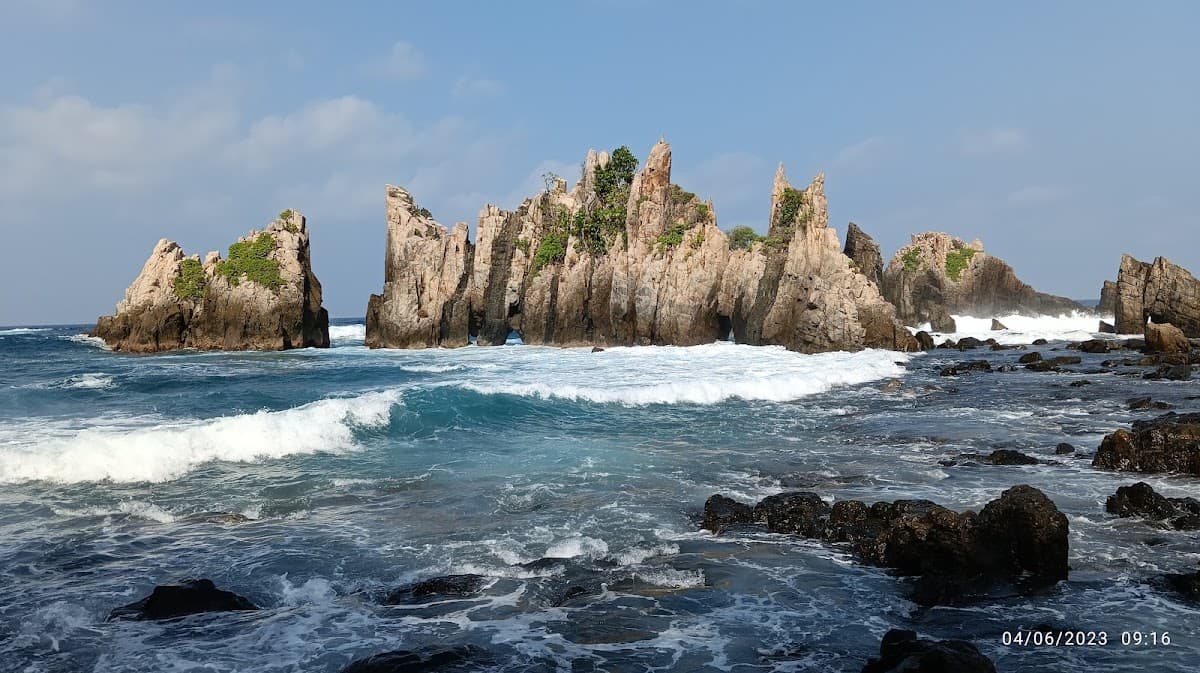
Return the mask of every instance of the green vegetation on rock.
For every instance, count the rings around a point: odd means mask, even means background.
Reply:
[[[976,254],[977,250],[968,247],[958,249],[947,254],[945,266],[946,273],[949,278],[954,281],[958,281],[963,270],[968,266],[971,259]]]
[[[804,204],[803,192],[787,186],[783,192],[776,215],[776,226],[789,237],[795,229],[797,216],[799,215]]]
[[[671,202],[676,205],[685,205],[690,202],[695,198],[695,194],[685,190],[678,185],[671,183],[668,190],[668,195]]]
[[[660,252],[678,247],[684,241],[684,235],[688,229],[687,225],[682,222],[677,222],[656,239],[656,248]]]
[[[555,229],[548,233],[542,240],[535,255],[532,267],[532,271],[536,273],[549,264],[561,263],[565,258],[567,242],[567,232]]]
[[[299,230],[298,224],[295,220],[295,212],[291,209],[282,210],[277,218],[283,223],[285,229],[290,232],[295,233]]]
[[[255,240],[234,242],[229,248],[227,259],[217,264],[216,273],[225,277],[231,285],[236,286],[244,279],[274,290],[280,289],[284,282],[280,274],[280,267],[278,262],[270,258],[270,254],[276,249],[277,243],[274,237],[266,232],[261,232]]]
[[[180,265],[180,274],[173,280],[173,287],[174,293],[178,299],[188,301],[199,301],[203,296],[208,283],[202,266],[198,260],[191,258],[184,258]]]
[[[919,252],[916,248],[910,248],[901,258],[904,270],[908,272],[917,272],[921,267],[921,262]]]
[[[704,203],[696,204],[696,212],[700,219],[708,219],[710,211],[708,205]]]
[[[601,255],[606,252],[610,243],[618,233],[624,233],[630,189],[636,170],[638,161],[627,147],[621,146],[613,151],[608,163],[594,170],[594,189],[597,199],[586,207],[576,212],[573,217],[565,213],[560,213],[558,228],[580,239],[582,249],[594,255]],[[565,235],[562,249],[565,256]]]
[[[729,243],[730,249],[750,249],[755,242],[762,241],[765,237],[759,235],[749,226],[742,225],[733,228],[729,232]]]

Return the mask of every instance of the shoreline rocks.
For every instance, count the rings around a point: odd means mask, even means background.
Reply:
[[[1171,412],[1153,419],[1134,421],[1130,430],[1119,429],[1104,438],[1093,460],[1093,467],[1110,470],[1149,473],[1180,473],[1200,476],[1200,413],[1179,414]]]
[[[1107,512],[1123,518],[1139,517],[1151,521],[1160,522],[1177,530],[1191,530],[1200,529],[1200,500],[1193,498],[1168,498],[1158,493],[1146,482],[1138,482],[1132,485],[1119,487],[1115,493],[1107,498],[1105,508]]]
[[[309,235],[304,215],[287,209],[262,231],[252,231],[229,247],[228,260],[213,251],[201,262],[198,256],[187,257],[179,245],[166,239],[160,240],[112,315],[101,317],[90,334],[103,339],[113,350],[135,353],[149,353],[190,348],[201,350],[278,350],[329,346],[328,313],[322,306],[322,288],[311,268]]]
[[[920,638],[914,630],[891,629],[882,637],[879,657],[870,659],[861,673],[997,673],[994,664],[971,643],[961,640],[948,640],[936,641]]]
[[[747,522],[744,509],[738,509],[739,523],[763,524],[768,531],[848,544],[863,563],[894,569],[899,575],[919,578],[914,599],[923,604],[949,604],[1003,582],[1018,583],[1024,588],[1038,588],[1067,578],[1068,520],[1042,491],[1029,486],[1017,486],[1007,490],[976,513],[970,511],[957,513],[926,500],[905,500],[867,504],[854,500],[838,501],[830,505],[813,492],[794,492],[771,496],[754,507]],[[722,513],[731,511],[726,496],[714,495],[705,502],[705,521],[726,521]]]

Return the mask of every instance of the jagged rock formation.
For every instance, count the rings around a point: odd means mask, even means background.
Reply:
[[[1117,282],[1105,280],[1103,284],[1099,301],[1097,308],[1097,312],[1106,315],[1115,315],[1118,290]]]
[[[951,313],[986,317],[1015,313],[1053,315],[1088,310],[1083,306],[1067,298],[1040,293],[1018,279],[1010,266],[1002,260],[986,254],[981,242],[977,240],[970,244],[944,233],[928,232],[912,236],[912,243],[897,251],[884,272],[883,293],[896,307],[899,318],[906,324],[914,326],[929,322],[935,331],[949,332],[955,329]]]
[[[1180,414],[1171,412],[1151,420],[1133,421],[1130,431],[1119,429],[1104,438],[1093,459],[1093,467],[1104,469],[1145,473],[1174,472],[1200,476],[1200,413]]]
[[[652,148],[641,171],[635,173],[636,159],[625,149],[587,154],[580,181],[568,192],[566,182],[555,178],[544,192],[525,200],[514,212],[487,205],[479,216],[476,244],[467,241],[465,224],[450,233],[415,205],[406,191],[388,187],[388,250],[384,293],[371,297],[367,319],[367,346],[381,347],[461,346],[473,335],[481,346],[503,344],[513,330],[528,344],[583,345],[697,345],[734,335],[741,344],[779,344],[793,350],[808,352],[875,347],[913,350],[917,346],[873,283],[844,257],[834,231],[828,227],[822,175],[804,190],[792,189],[781,169],[775,178],[770,236],[735,251],[717,224],[714,206],[671,182],[672,153],[662,140]]]
[[[159,241],[138,276],[129,287],[113,315],[101,317],[91,334],[100,337],[115,350],[144,353],[190,348],[205,350],[274,350],[329,346],[328,315],[322,304],[322,287],[312,271],[306,220],[302,214],[288,209],[262,231],[252,231],[230,247],[230,259],[224,261],[217,252],[210,252],[202,264],[197,256],[188,257],[177,243],[164,239]]]
[[[427,210],[417,207],[410,194],[402,188],[388,185],[386,189],[387,249],[384,293],[370,296],[366,318],[366,345],[373,347],[387,345],[404,348],[417,348],[436,345],[461,346],[468,344],[468,313],[464,301],[472,258],[472,251],[466,224],[458,224],[452,232],[436,222]]]
[[[1117,284],[1114,312],[1117,331],[1124,334],[1135,334],[1143,332],[1148,318],[1157,324],[1170,323],[1179,328],[1190,338],[1200,338],[1200,282],[1186,270],[1159,256],[1153,263],[1141,262],[1129,255],[1124,255],[1121,262]]]
[[[862,230],[856,223],[850,222],[847,230],[844,254],[854,261],[859,271],[878,286],[882,288],[883,276],[883,259],[880,247],[876,241]]]

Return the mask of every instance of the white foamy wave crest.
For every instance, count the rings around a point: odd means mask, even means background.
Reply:
[[[331,325],[329,328],[330,341],[344,344],[357,343],[361,344],[365,339],[365,324],[353,324],[351,325]]]
[[[993,318],[955,315],[956,333],[933,333],[934,341],[939,344],[949,339],[959,340],[966,337],[972,337],[984,340],[991,338],[1004,345],[1027,345],[1038,339],[1050,341],[1082,341],[1097,338],[1119,338],[1115,335],[1098,333],[1101,320],[1113,324],[1113,316],[1074,312],[1057,316],[1031,316],[1014,314],[994,317],[1008,329],[992,331],[991,327]],[[920,330],[931,331],[930,325],[926,324],[915,328],[908,328],[914,333]]]
[[[705,586],[705,578],[702,570],[683,570],[667,567],[658,568],[638,570],[635,574],[638,579],[656,586],[672,589],[684,589]]]
[[[405,365],[398,368],[409,373],[443,373],[461,370],[462,366],[452,365]]]
[[[550,558],[571,558],[580,557],[597,558],[608,554],[608,545],[604,540],[585,536],[576,536],[551,544],[546,551],[543,557]]]
[[[108,350],[110,349],[106,342],[101,338],[84,334],[74,334],[76,335],[63,336],[58,338],[84,345]]]
[[[633,547],[612,555],[613,560],[623,566],[629,566],[643,564],[647,559],[663,556],[678,555],[681,549],[677,544],[666,543],[647,547]]]
[[[60,387],[71,389],[103,389],[115,387],[115,381],[111,376],[100,373],[86,373],[75,376],[72,376],[62,383]]]
[[[11,328],[7,329],[0,329],[0,336],[19,335],[29,334],[42,332],[50,330],[48,328]]]
[[[198,466],[213,461],[248,462],[321,452],[340,453],[358,448],[354,438],[354,428],[384,426],[390,421],[390,409],[401,400],[399,391],[370,392],[355,397],[324,399],[291,409],[147,426],[97,426],[71,432],[37,432],[36,428],[11,428],[5,434],[15,439],[0,446],[0,483],[41,480],[62,483],[98,481],[129,482],[160,482],[178,478]]]
[[[689,347],[646,347],[612,348],[594,354],[588,349],[556,349],[524,347],[512,351],[524,351],[516,367],[495,373],[473,369],[452,384],[484,394],[502,394],[640,406],[654,404],[715,404],[729,399],[787,401],[825,392],[839,386],[852,385],[902,375],[909,355],[883,350],[808,355],[788,351],[779,346],[762,347],[719,343]]]
[[[175,515],[154,504],[142,501],[131,500],[118,503],[115,508],[99,507],[92,507],[84,509],[54,509],[56,514],[66,517],[77,517],[127,515],[131,517],[139,518],[162,523],[172,523],[178,519]]]

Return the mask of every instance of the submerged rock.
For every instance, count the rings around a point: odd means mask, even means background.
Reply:
[[[1034,465],[1039,464],[1039,460],[1018,451],[1009,449],[997,449],[990,454],[987,458],[988,462],[994,465]]]
[[[1150,396],[1133,398],[1127,400],[1127,409],[1132,411],[1147,410],[1168,410],[1174,407],[1169,403],[1153,400]]]
[[[471,574],[459,574],[431,578],[391,591],[382,602],[387,605],[394,605],[429,602],[446,598],[458,598],[476,595],[487,584],[487,577]]]
[[[1171,472],[1200,475],[1200,413],[1178,414],[1172,412],[1151,420],[1133,422],[1130,430],[1119,429],[1104,438],[1093,460],[1092,466],[1103,469],[1148,473]]]
[[[229,259],[224,260],[216,253],[210,253],[202,264],[197,256],[187,257],[177,243],[161,239],[112,315],[100,318],[90,335],[102,338],[113,350],[144,353],[190,348],[205,350],[280,350],[309,347],[329,347],[328,313],[322,306],[322,287],[312,270],[307,225],[303,214],[288,209],[262,231],[252,231],[229,248]]]
[[[861,673],[995,673],[996,669],[991,661],[972,644],[962,640],[950,640],[936,641],[919,638],[915,632],[910,630],[891,629],[882,638],[879,658],[872,658],[863,669]]]
[[[199,579],[185,582],[179,585],[164,585],[156,586],[150,596],[133,603],[112,610],[108,619],[155,620],[170,619],[200,613],[230,611],[249,611],[258,609],[250,600],[231,592],[217,589],[212,581],[207,579]]]

